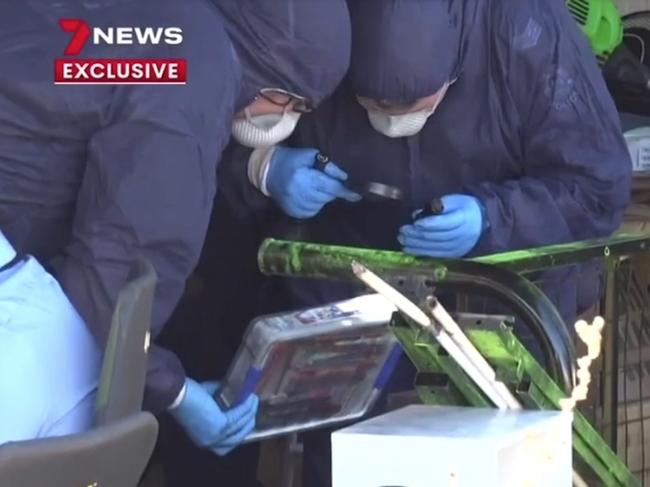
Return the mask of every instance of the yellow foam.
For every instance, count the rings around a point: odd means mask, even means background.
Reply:
[[[585,320],[579,320],[575,325],[575,329],[580,339],[584,342],[587,347],[587,354],[577,360],[578,369],[577,374],[578,383],[574,388],[570,397],[560,400],[560,408],[564,411],[573,411],[578,401],[586,400],[588,393],[589,385],[591,381],[590,367],[592,362],[599,356],[601,350],[602,340],[602,333],[605,323],[603,317],[597,316],[590,325]]]

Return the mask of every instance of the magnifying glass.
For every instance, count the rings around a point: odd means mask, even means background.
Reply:
[[[364,181],[350,178],[344,182],[345,187],[363,196],[371,196],[399,201],[403,200],[403,192],[400,188],[375,181]],[[315,157],[314,168],[324,172],[326,166],[330,161],[329,157],[319,152]]]
[[[403,201],[405,197],[404,193],[400,188],[375,181],[364,181],[352,179],[347,179],[344,184],[347,188],[363,196],[371,196],[377,198],[399,201]],[[414,216],[414,221],[444,213],[444,206],[440,198],[434,198],[428,202],[422,210]],[[319,152],[315,157],[314,168],[324,172],[326,166],[330,161],[329,157]]]

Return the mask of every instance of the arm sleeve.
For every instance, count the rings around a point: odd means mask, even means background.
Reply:
[[[275,207],[274,203],[250,179],[254,172],[256,177],[260,178],[264,175],[259,172],[273,153],[274,147],[253,150],[236,143],[233,139],[224,152],[218,171],[220,186],[219,190],[220,199],[238,219],[248,219],[254,214],[262,216],[270,209]],[[259,184],[263,184],[260,179]]]
[[[87,164],[77,203],[72,239],[63,256],[54,263],[58,280],[102,346],[106,343],[113,311],[119,291],[125,284],[130,266],[137,257],[151,260],[158,277],[152,316],[152,335],[155,340],[176,305],[184,289],[185,281],[198,261],[211,211],[216,187],[216,162],[229,137],[233,95],[217,87],[202,91],[200,83],[179,87],[144,87],[117,89],[113,97],[111,122],[93,135],[88,146]],[[171,405],[182,389],[185,376],[181,363],[173,353],[154,345],[150,350],[145,403],[148,409],[159,412]]]
[[[504,80],[503,101],[516,104],[520,117],[521,177],[501,183],[487,182],[465,189],[482,200],[490,226],[473,253],[488,253],[605,236],[616,230],[629,199],[631,179],[631,165],[616,110],[586,39],[561,2],[529,0],[505,8],[503,25],[496,37],[495,48],[499,61],[495,63],[503,72],[500,76]]]

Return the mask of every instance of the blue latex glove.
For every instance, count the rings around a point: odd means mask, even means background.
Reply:
[[[184,429],[193,442],[199,446],[208,449],[221,456],[225,455],[241,443],[253,430],[255,426],[255,418],[259,402],[258,398],[252,395],[239,405],[227,411],[222,411],[213,396],[219,388],[219,384],[215,382],[208,382],[200,384],[191,379],[186,379],[186,393],[185,397],[178,407],[171,412],[175,419]]]
[[[313,217],[328,203],[338,198],[344,199],[351,202],[356,202],[362,199],[360,195],[347,189],[343,183],[348,178],[347,174],[331,162],[325,166],[324,172],[314,168],[314,162],[318,151],[314,149],[295,149],[278,146],[271,159],[266,181],[266,185],[268,192],[274,200],[283,210],[289,216],[303,219]]]
[[[474,196],[455,194],[443,197],[444,212],[442,214],[423,218],[412,224],[401,227],[399,232],[398,239],[405,252],[417,255],[444,258],[457,258],[464,257],[474,248],[482,234],[484,226],[484,219],[482,205]]]

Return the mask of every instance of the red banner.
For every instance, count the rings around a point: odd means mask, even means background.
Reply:
[[[187,84],[187,61],[182,59],[56,59],[55,64],[55,84]]]

